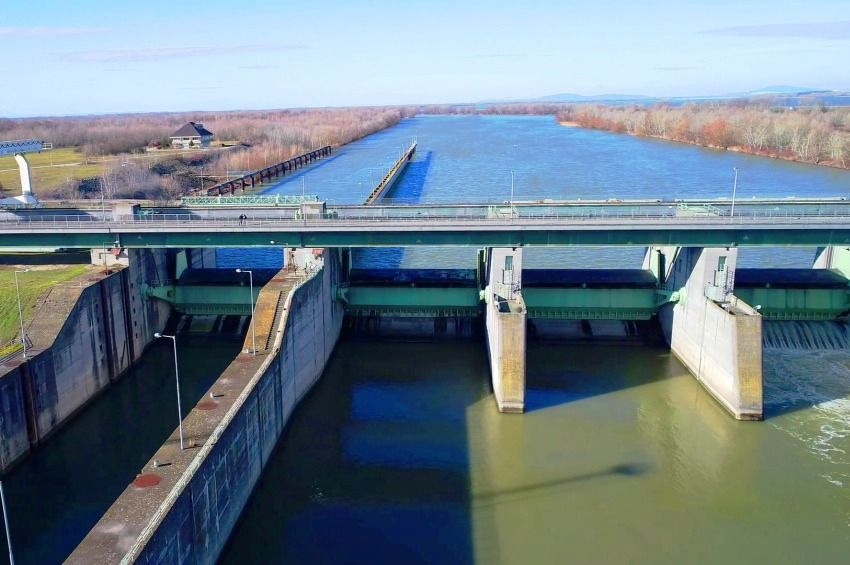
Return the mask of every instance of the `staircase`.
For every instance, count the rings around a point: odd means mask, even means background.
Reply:
[[[269,332],[267,336],[264,348],[266,350],[272,349],[276,337],[278,333],[278,328],[285,306],[285,297],[283,292],[278,293],[277,301]]]

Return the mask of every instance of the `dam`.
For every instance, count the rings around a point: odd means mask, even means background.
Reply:
[[[842,187],[790,203],[779,193],[731,216],[717,194],[704,195],[694,206],[662,193],[642,195],[653,202],[559,199],[571,204],[544,203],[545,191],[511,201],[481,202],[485,240],[446,246],[428,227],[444,221],[458,238],[471,229],[468,217],[436,218],[425,207],[455,210],[449,199],[429,202],[419,175],[424,164],[438,177],[439,153],[421,149],[385,205],[406,207],[391,223],[406,227],[371,245],[352,240],[377,222],[329,201],[317,217],[297,204],[270,220],[259,210],[241,227],[225,206],[189,221],[117,209],[110,218],[78,221],[64,241],[82,248],[106,248],[115,256],[220,246],[214,265],[190,258],[165,260],[163,272],[145,282],[144,304],[185,315],[244,316],[245,281],[227,277],[199,293],[197,282],[207,265],[228,271],[243,267],[278,269],[256,295],[259,360],[250,360],[248,341],[195,402],[184,423],[196,445],[191,457],[174,451],[175,430],[159,450],[148,451],[135,473],[160,476],[157,486],[129,486],[70,557],[72,562],[122,547],[105,561],[172,559],[305,561],[320,555],[309,537],[333,527],[340,533],[328,558],[341,560],[376,543],[389,559],[425,560],[436,556],[447,562],[545,560],[568,549],[576,559],[600,559],[600,549],[583,541],[605,520],[619,539],[657,535],[649,524],[629,534],[647,500],[637,492],[649,489],[663,529],[686,535],[696,526],[731,538],[719,548],[691,538],[708,561],[726,556],[802,556],[802,551],[836,559],[847,536],[832,526],[842,519],[840,506],[829,502],[842,481],[841,459],[816,449],[824,443],[840,448],[840,437],[820,438],[813,427],[841,419],[841,355],[846,355],[847,275]],[[805,488],[785,494],[800,504],[824,502],[805,547],[782,544],[801,523],[771,499],[789,483],[788,473]],[[610,558],[657,556],[650,545],[631,540],[606,549]],[[763,513],[778,516],[770,543],[745,545]],[[538,521],[541,515],[570,533],[543,537],[518,525]],[[729,507],[743,511],[742,529],[733,534],[721,524]],[[793,367],[834,371],[827,389]],[[140,525],[118,518],[130,508],[147,508],[150,520]],[[539,221],[529,209],[557,205],[570,211]],[[775,458],[807,462],[808,467],[765,468]],[[41,236],[33,221],[12,247]],[[597,239],[551,243],[553,237],[573,238],[580,230]],[[642,205],[648,226],[642,229],[631,210]],[[321,160],[297,174],[324,174]],[[354,218],[337,232],[324,224],[344,221],[347,213]],[[794,246],[778,265],[769,254]],[[524,236],[547,229],[546,244]],[[665,561],[676,562],[687,557],[671,550]],[[453,202],[470,208],[474,195]],[[420,203],[403,202],[407,189]],[[734,419],[767,419],[761,423],[739,423]],[[492,122],[511,130],[510,119]],[[247,324],[234,333],[245,339]]]

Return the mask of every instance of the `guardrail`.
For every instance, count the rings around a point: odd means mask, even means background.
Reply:
[[[597,223],[603,225],[629,224],[637,222],[676,225],[711,225],[716,226],[750,224],[779,224],[834,223],[838,220],[850,222],[850,210],[786,211],[772,211],[756,210],[738,213],[733,216],[679,216],[674,214],[627,211],[576,211],[572,213],[546,214],[525,211],[512,217],[491,217],[481,214],[472,214],[462,208],[453,213],[434,214],[422,212],[389,215],[373,213],[368,209],[359,214],[350,209],[345,211],[330,209],[321,217],[297,217],[284,211],[278,214],[261,213],[248,215],[243,219],[236,217],[198,217],[189,213],[177,214],[156,214],[144,216],[121,216],[104,219],[91,216],[69,215],[44,215],[0,217],[0,229],[27,229],[37,227],[79,227],[90,226],[95,229],[135,226],[140,227],[181,227],[185,226],[212,227],[317,226],[333,225],[346,226],[408,224],[433,225],[459,223],[466,225],[491,225],[584,224]]]

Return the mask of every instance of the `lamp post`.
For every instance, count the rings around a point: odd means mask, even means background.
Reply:
[[[514,195],[515,175],[515,171],[511,170],[511,185],[510,204],[511,218],[513,218],[515,213],[514,202]]]
[[[732,202],[730,214],[730,218],[734,216],[735,201],[737,185],[738,173],[738,169],[733,167],[734,174],[733,187]]]
[[[15,563],[12,547],[11,537],[8,516],[4,491],[2,481],[0,481],[0,502],[2,502],[2,509],[5,528],[7,544],[9,555],[9,559],[10,565],[14,565]]]
[[[252,271],[244,269],[237,268],[236,271],[238,273],[249,273],[251,316],[252,340],[252,355],[256,356],[256,339],[255,328],[254,307],[253,284],[253,280]]]
[[[14,273],[16,289],[17,302],[19,313],[20,328],[21,334],[21,338],[23,349],[23,358],[27,359],[27,351],[26,338],[24,332],[24,323],[18,276],[18,274],[29,272],[29,268],[24,270],[16,270]]]
[[[182,414],[179,379],[179,369],[176,342],[176,336],[170,335],[166,335],[156,332],[154,335],[155,338],[167,338],[172,340],[173,346],[174,363],[177,397],[178,415],[179,429],[180,449],[184,450],[184,440],[182,422]]]

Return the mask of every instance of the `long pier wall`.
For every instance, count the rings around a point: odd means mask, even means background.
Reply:
[[[141,488],[131,484],[69,558],[68,563],[215,563],[238,519],[295,407],[318,381],[340,333],[344,311],[336,296],[341,270],[337,252],[325,253],[324,266],[302,284],[292,287],[303,275],[282,273],[263,289],[258,303],[273,304],[263,293],[285,293],[285,301],[276,315],[256,313],[256,321],[270,320],[279,330],[258,328],[258,335],[275,335],[271,350],[261,352],[255,357],[241,355],[223,374],[210,390],[210,394],[183,420],[188,440],[198,444],[180,452],[176,445],[176,431],[145,467],[145,473],[155,472],[162,482],[152,488]],[[168,462],[168,466],[156,467],[157,462]]]
[[[385,197],[392,189],[404,172],[415,154],[417,143],[414,141],[389,170],[382,179],[365,200],[364,205],[371,205],[376,203]]]
[[[143,299],[142,288],[151,281],[167,279],[171,274],[174,253],[163,249],[151,250],[130,250],[124,253],[127,267],[97,280],[82,280],[76,285],[66,284],[55,287],[38,304],[26,332],[32,343],[27,360],[17,357],[0,377],[0,473],[7,469],[52,434],[140,358],[155,333],[164,329],[172,310],[167,304]],[[187,250],[193,264],[208,264],[215,259],[207,249]],[[92,273],[86,279],[103,276]]]
[[[762,319],[757,311],[733,295],[733,277],[738,249],[720,248],[680,248],[667,250],[670,269],[664,285],[679,291],[679,302],[667,304],[659,312],[659,319],[665,338],[674,353],[713,397],[739,420],[761,419],[763,415],[762,386]],[[651,255],[658,250],[649,249]]]

